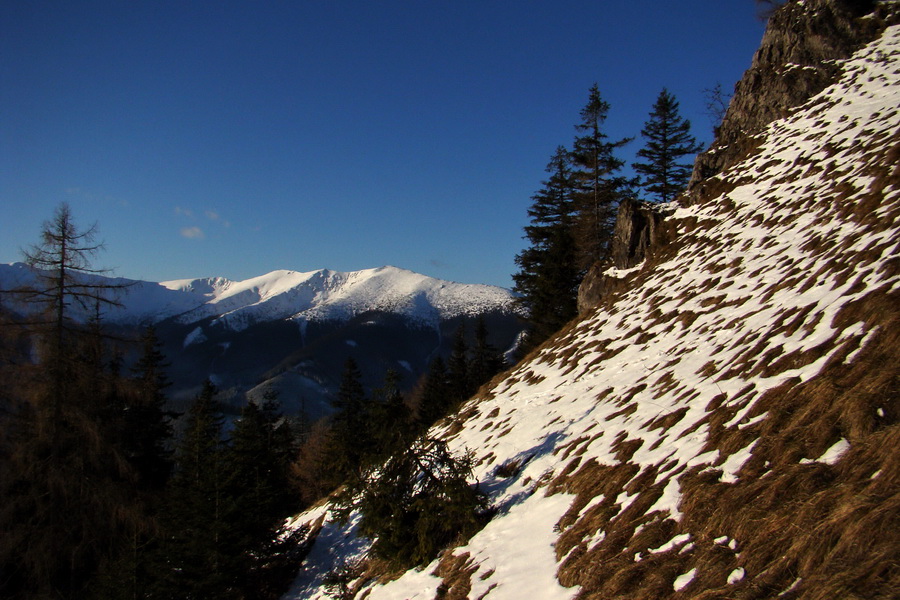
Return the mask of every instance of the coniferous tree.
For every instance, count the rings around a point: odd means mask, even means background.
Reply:
[[[686,186],[690,178],[692,166],[690,162],[682,162],[682,159],[696,154],[703,148],[690,133],[690,121],[682,118],[678,112],[679,105],[675,97],[663,88],[658,97],[641,133],[646,140],[646,146],[637,152],[637,156],[647,161],[632,164],[635,170],[644,177],[641,184],[647,194],[659,202],[668,202],[674,199]]]
[[[398,566],[406,568],[431,561],[442,548],[460,537],[466,538],[476,532],[486,521],[487,501],[483,493],[472,483],[472,455],[454,456],[442,440],[421,436],[404,449],[396,453],[376,469],[371,469],[357,487],[344,496],[343,511],[347,514],[354,509],[361,513],[360,532],[374,540],[372,548],[374,554]]]
[[[124,410],[123,445],[127,456],[139,474],[142,484],[156,490],[161,489],[169,477],[172,466],[171,452],[166,447],[172,435],[170,420],[177,415],[165,409],[166,398],[165,389],[171,385],[164,371],[168,364],[164,357],[154,326],[146,328],[141,338],[142,355],[132,369],[136,377],[134,391],[128,396]]]
[[[233,504],[232,517],[229,526],[234,531],[232,549],[238,584],[245,598],[257,597],[258,590],[265,586],[266,570],[273,558],[272,553],[278,549],[274,543],[281,523],[296,507],[289,479],[290,461],[295,451],[289,423],[280,415],[274,396],[267,394],[262,405],[249,401],[232,431],[230,446],[225,450],[226,484],[226,495]]]
[[[239,572],[236,549],[239,538],[232,524],[235,514],[235,504],[228,491],[222,435],[223,418],[215,406],[215,387],[208,379],[188,413],[186,429],[176,449],[176,467],[170,483],[168,497],[161,517],[165,539],[160,543],[157,597],[195,599],[236,597],[234,575]]]
[[[331,483],[335,486],[348,478],[359,477],[363,466],[373,449],[370,404],[362,384],[362,374],[355,360],[348,357],[345,366],[337,397],[334,404],[336,411],[332,417],[331,440]]]
[[[614,155],[615,151],[630,142],[632,137],[610,142],[604,130],[604,124],[608,116],[609,104],[601,98],[598,87],[595,83],[590,90],[587,103],[580,113],[581,121],[575,126],[580,135],[576,136],[572,153],[575,165],[576,192],[575,197],[577,212],[575,227],[579,258],[578,265],[585,272],[591,265],[606,257],[614,228],[617,206],[622,199],[631,195],[635,181],[619,174],[625,162]]]
[[[520,304],[526,309],[529,335],[524,350],[537,345],[577,315],[577,290],[584,273],[578,266],[578,256],[574,230],[576,211],[575,203],[576,183],[571,153],[559,146],[546,169],[550,175],[541,188],[532,198],[533,202],[528,211],[531,223],[524,228],[530,246],[517,255],[515,260],[519,270],[513,277]]]
[[[424,376],[418,397],[417,414],[417,421],[421,430],[426,430],[439,419],[446,415],[452,403],[452,393],[449,376],[444,360],[438,355],[430,362],[428,370]]]
[[[98,306],[116,303],[109,295],[118,286],[90,283],[91,261],[102,246],[94,242],[95,228],[79,232],[67,205],[63,204],[41,230],[41,242],[25,253],[25,258],[36,270],[38,286],[14,292],[35,308],[29,323],[37,343],[39,364],[19,366],[18,375],[31,382],[11,418],[10,435],[1,440],[6,446],[0,481],[0,573],[0,596],[81,598],[101,562],[120,551],[122,540],[142,528],[142,516],[131,487],[133,473],[110,437],[111,424],[105,409],[118,384],[118,374],[108,371]],[[78,325],[71,312],[76,308],[95,317],[88,327]]]
[[[489,343],[487,328],[483,314],[479,316],[476,322],[475,338],[469,370],[473,388],[476,389],[488,381],[505,367],[505,362],[501,353]]]
[[[45,222],[41,232],[41,242],[23,253],[26,261],[35,271],[39,282],[35,288],[17,291],[26,301],[38,307],[39,316],[35,323],[42,335],[42,362],[49,375],[49,410],[59,416],[63,410],[67,388],[77,377],[73,369],[73,339],[79,336],[81,328],[74,324],[72,311],[78,309],[86,314],[99,313],[102,307],[119,306],[114,294],[126,286],[95,282],[90,276],[106,271],[92,268],[91,262],[104,246],[96,240],[96,225],[81,231],[77,228],[70,207],[63,202],[57,209],[52,220]]]
[[[466,330],[464,322],[456,331],[451,352],[448,363],[448,374],[450,383],[451,395],[454,402],[460,402],[468,398],[471,393],[471,384],[468,369],[468,346],[466,342]]]
[[[340,478],[334,472],[336,437],[333,427],[324,419],[316,422],[312,427],[308,435],[300,446],[295,460],[291,464],[290,471],[292,486],[297,489],[301,500],[305,504],[311,504],[323,497],[333,490],[335,486],[341,483]]]
[[[413,431],[414,422],[410,411],[400,390],[400,376],[394,369],[389,369],[386,374],[383,386],[373,392],[370,426],[373,432],[374,455],[380,458],[389,455],[410,441]]]

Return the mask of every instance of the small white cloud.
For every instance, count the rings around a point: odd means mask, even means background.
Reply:
[[[210,210],[206,210],[205,213],[206,217],[210,220],[214,221],[218,220],[220,216],[219,215],[216,211]]]
[[[205,237],[204,233],[201,228],[195,226],[191,227],[182,228],[180,232],[183,237],[190,239],[202,239]]]
[[[175,214],[177,215],[181,215],[189,217],[193,217],[193,211],[187,208],[179,207],[181,206],[176,206],[175,209]]]

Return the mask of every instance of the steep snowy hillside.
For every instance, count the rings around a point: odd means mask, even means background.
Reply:
[[[486,598],[492,600],[534,598],[891,598],[900,590],[897,550],[900,546],[900,396],[900,310],[900,26],[894,25],[843,63],[836,81],[785,118],[772,122],[756,139],[755,149],[705,183],[695,197],[669,210],[667,243],[634,270],[614,273],[629,283],[560,333],[434,430],[458,452],[475,451],[479,483],[498,511],[483,530],[423,568],[381,578],[375,562],[362,567],[371,575],[352,582],[360,599]],[[295,524],[312,523],[318,536],[287,599],[327,598],[322,581],[328,570],[355,558],[365,559],[369,542],[354,535],[354,521],[335,523],[326,503],[297,518]]]

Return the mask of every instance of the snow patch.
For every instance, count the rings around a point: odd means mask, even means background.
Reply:
[[[846,451],[851,447],[847,440],[843,438],[827,449],[818,459],[809,459],[805,458],[800,460],[800,464],[805,464],[820,463],[832,465],[836,463]]]
[[[695,577],[697,569],[695,567],[687,572],[677,577],[673,583],[673,587],[676,592],[680,591],[688,586],[692,582]]]

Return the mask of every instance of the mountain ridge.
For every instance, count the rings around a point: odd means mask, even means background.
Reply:
[[[269,318],[305,320],[347,319],[364,312],[375,310],[403,314],[419,322],[433,326],[437,321],[492,310],[516,311],[513,305],[514,296],[503,288],[481,284],[464,284],[442,280],[392,266],[346,272],[321,269],[309,272],[280,270],[242,281],[233,281],[222,278],[168,281],[160,284],[170,289],[190,291],[204,295],[207,314],[179,316],[180,320],[210,317],[240,322],[240,312],[269,303],[276,304],[271,309]]]
[[[492,345],[504,352],[515,351],[523,326],[513,292],[495,286],[449,282],[391,266],[349,272],[324,269],[308,272],[280,270],[238,282],[221,277],[172,280],[159,283],[83,275],[90,284],[124,286],[118,295],[122,306],[105,312],[101,320],[123,338],[137,338],[135,330],[152,324],[171,364],[166,372],[175,384],[168,393],[178,411],[188,406],[206,378],[222,388],[222,398],[237,412],[246,396],[257,397],[270,392],[278,393],[287,414],[306,413],[311,422],[330,413],[345,361],[352,357],[363,369],[365,386],[371,389],[380,385],[387,369],[400,372],[404,391],[410,389],[437,355],[448,356],[455,330],[466,325],[471,339],[476,317],[485,319]],[[36,286],[35,273],[24,263],[0,264],[0,290]],[[93,315],[87,309],[71,316],[86,323]],[[5,302],[4,308],[27,312],[28,306]],[[134,349],[124,348],[126,358]]]
[[[105,317],[114,322],[151,323],[173,318],[184,324],[213,317],[216,323],[238,330],[263,317],[258,315],[236,317],[242,312],[253,312],[272,302],[264,312],[267,319],[302,319],[313,320],[348,319],[369,310],[393,312],[432,326],[437,320],[477,314],[486,310],[499,310],[517,314],[513,294],[504,288],[483,284],[470,284],[446,281],[392,266],[345,272],[323,269],[307,272],[278,270],[244,280],[232,280],[222,277],[210,277],[153,282],[84,274],[85,280],[125,287],[119,298],[124,307],[110,309]],[[35,276],[24,263],[0,264],[0,285],[7,289],[35,284]]]

